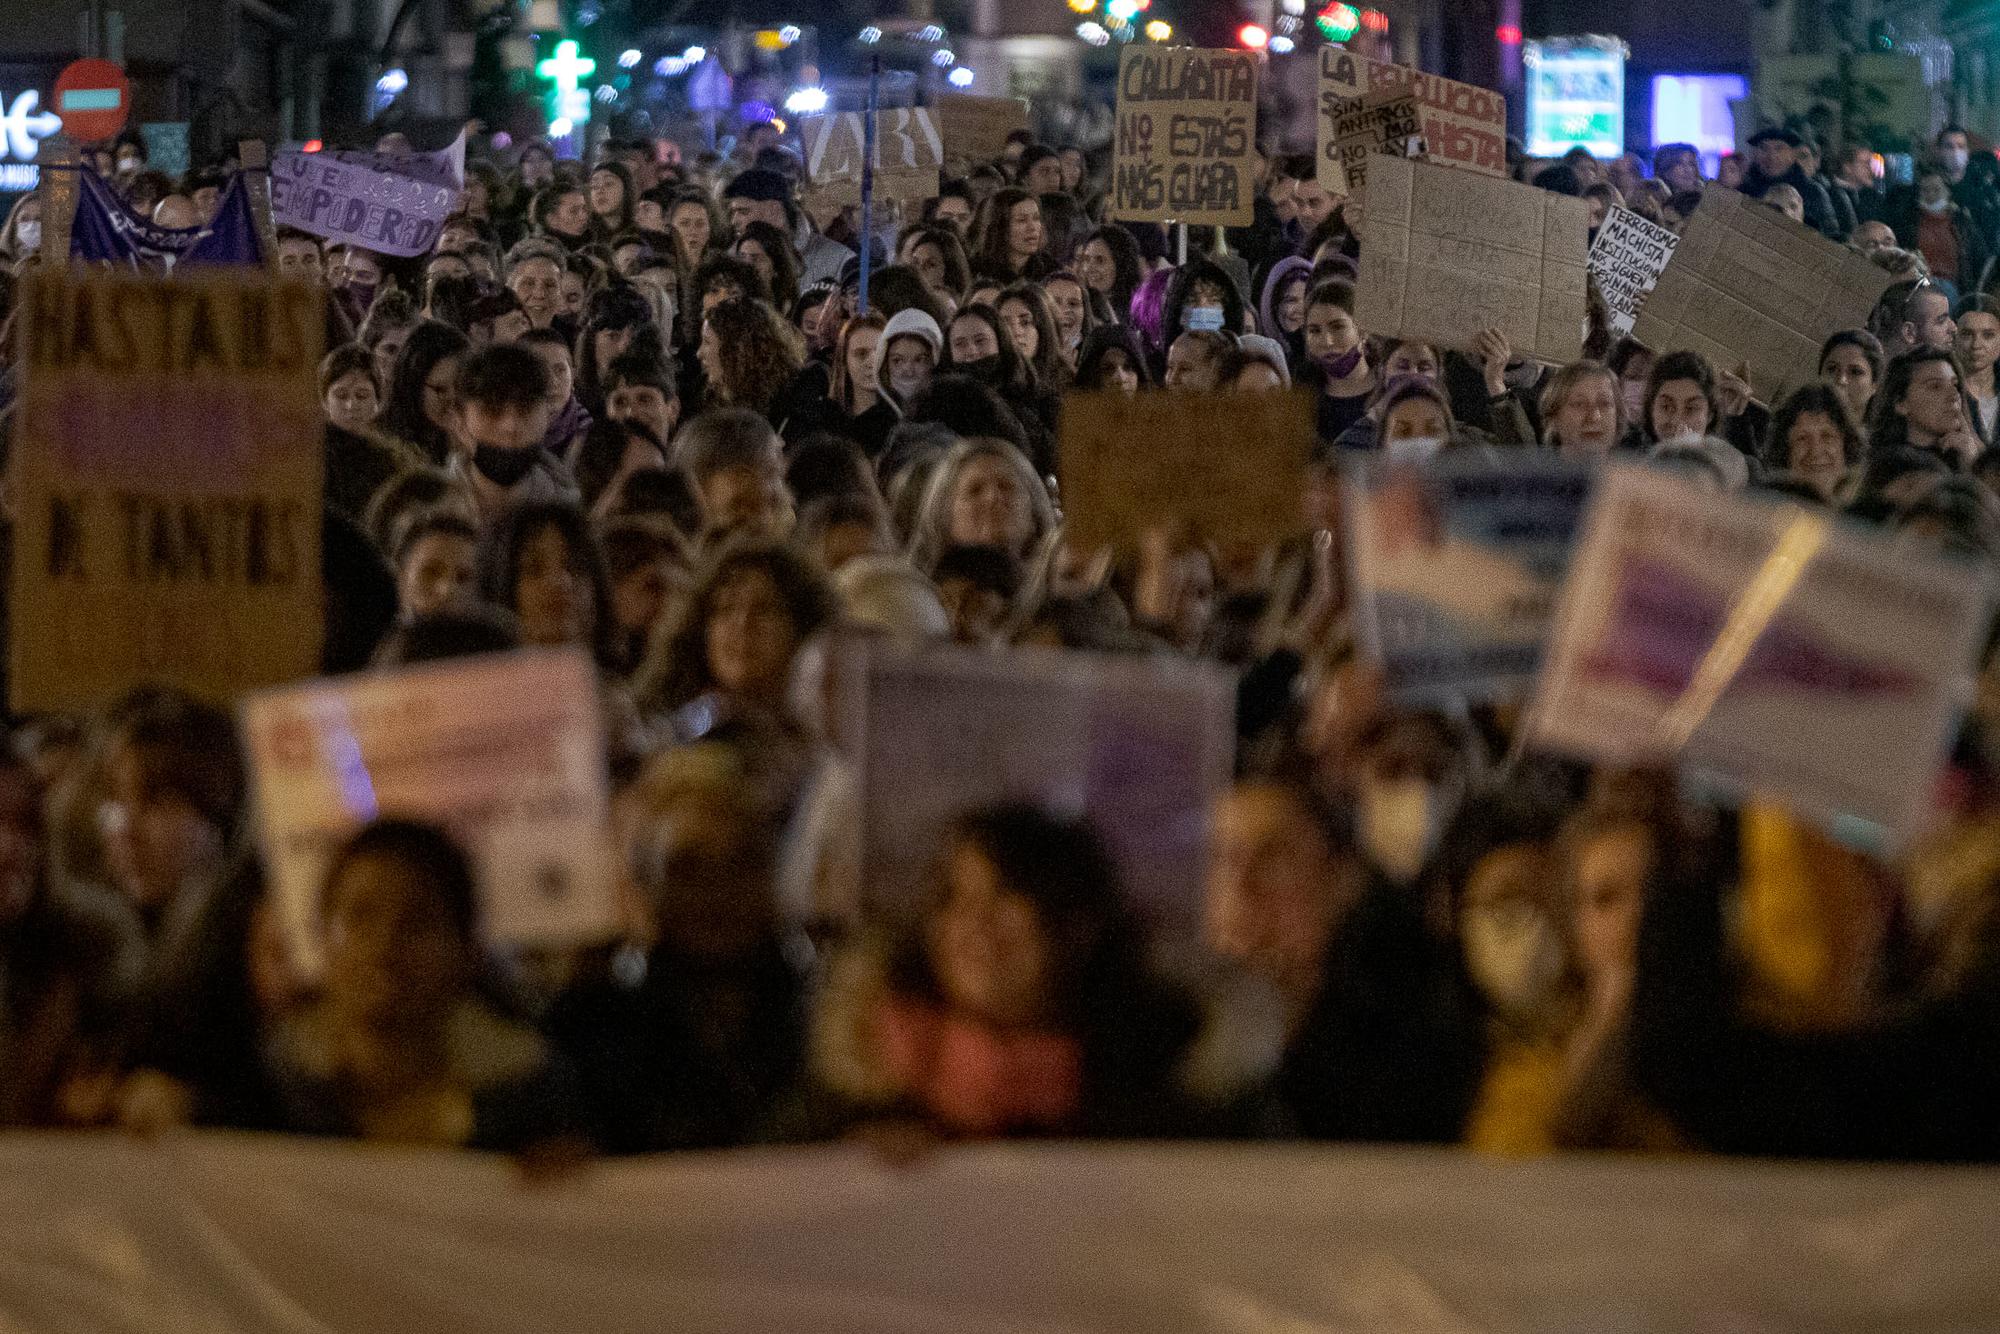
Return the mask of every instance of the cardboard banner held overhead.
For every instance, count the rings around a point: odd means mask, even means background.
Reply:
[[[435,154],[399,156],[374,153],[280,152],[270,167],[271,212],[275,223],[338,242],[350,243],[391,255],[410,256],[428,252],[446,220],[460,205],[463,183],[463,135],[451,148]]]
[[[621,924],[612,871],[603,736],[594,668],[580,649],[526,651],[313,682],[252,696],[242,707],[242,724],[263,848],[288,940],[301,967],[316,973],[320,952],[318,905],[327,862],[342,841],[375,818],[395,816],[436,822],[455,835],[478,871],[483,933],[492,941],[527,947],[562,946],[608,940]]]
[[[1679,246],[1635,322],[1632,336],[1652,349],[1701,351],[1717,367],[1749,365],[1754,397],[1767,404],[1817,377],[1819,348],[1832,332],[1864,326],[1875,304],[1893,279],[1868,258],[1795,223],[1767,207],[1723,187],[1710,187],[1682,235]]]
[[[1365,656],[1381,666],[1397,700],[1413,703],[1488,699],[1518,690],[1533,681],[1591,487],[1592,468],[1534,451],[1507,451],[1493,461],[1444,455],[1427,467],[1373,463],[1352,468],[1343,495],[1356,632]]]
[[[874,190],[877,200],[923,200],[936,195],[946,148],[935,116],[930,108],[883,108],[878,112],[874,161]],[[799,132],[805,149],[808,178],[814,193],[825,202],[849,207],[860,204],[865,153],[866,115],[860,112],[841,112],[802,119]]]
[[[1677,250],[1680,235],[1629,210],[1614,206],[1607,215],[1589,252],[1588,269],[1606,303],[1610,328],[1619,336],[1631,335],[1638,314]]]
[[[1420,106],[1413,94],[1385,88],[1351,101],[1333,119],[1334,155],[1344,176],[1346,194],[1358,194],[1364,189],[1369,157],[1377,154],[1417,159],[1425,154]]]
[[[1950,727],[1970,686],[1974,655],[1989,618],[1981,570],[1921,556],[1891,538],[1844,524],[1834,515],[1771,499],[1721,495],[1690,480],[1639,465],[1621,465],[1602,476],[1570,572],[1528,727],[1531,742],[1612,765],[1672,761],[1735,792],[1771,795],[1815,817],[1860,819],[1899,840],[1915,833],[1930,810]]]
[[[322,620],[320,554],[322,459],[317,374],[323,336],[321,293],[309,285],[271,282],[262,273],[207,269],[170,279],[78,274],[44,266],[28,273],[19,309],[22,387],[15,421],[11,486],[16,519],[11,581],[11,698],[15,711],[90,710],[139,683],[175,684],[215,700],[310,674],[318,668]]]
[[[1106,217],[1129,221],[1175,221],[1193,225],[1247,226],[1253,219],[1256,148],[1256,58],[1249,52],[1134,45],[1121,53],[1115,123],[1113,186]]]
[[[999,159],[1004,154],[1010,134],[1030,128],[1028,109],[1024,100],[1013,97],[992,97],[961,93],[942,93],[936,99],[934,110],[942,131],[945,158],[949,161],[975,166]]]
[[[1584,202],[1510,181],[1485,178],[1444,166],[1380,155],[1369,164],[1355,322],[1375,336],[1418,339],[1439,347],[1469,350],[1479,330],[1500,328],[1516,352],[1556,365],[1580,358],[1586,314],[1587,208]]]
[[[1331,193],[1347,194],[1345,174],[1340,162],[1333,122],[1356,100],[1382,90],[1413,93],[1422,107],[1423,133],[1428,158],[1501,178],[1508,174],[1506,100],[1501,94],[1394,64],[1376,61],[1333,44],[1320,47],[1318,174],[1321,185]]]
[[[1305,392],[1191,394],[1170,392],[1130,395],[1108,391],[1066,395],[1061,408],[1059,438],[1066,539],[1075,552],[1093,552],[1107,545],[1132,550],[1149,529],[1176,522],[1190,524],[1201,538],[1217,542],[1267,544],[1297,535],[1304,527],[1301,499],[1314,436],[1313,403]]]

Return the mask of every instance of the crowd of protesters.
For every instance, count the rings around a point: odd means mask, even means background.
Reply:
[[[281,231],[275,267],[329,293],[324,368],[329,674],[553,644],[584,648],[600,670],[626,931],[602,948],[525,956],[486,939],[468,856],[434,826],[384,818],[341,847],[322,886],[323,970],[308,983],[289,952],[246,813],[245,758],[230,714],[174,690],[141,687],[89,717],[17,717],[0,763],[0,1126],[239,1128],[507,1151],[648,1152],[907,1132],[929,1139],[1010,1135],[1271,1137],[1454,1144],[1511,1155],[1582,1149],[1971,1160],[2000,1157],[2000,753],[1983,689],[1942,761],[1929,834],[1890,860],[1851,848],[1771,802],[1698,799],[1669,772],[1591,769],[1517,747],[1512,706],[1397,707],[1356,647],[1339,543],[1342,463],[1374,453],[1650,459],[1724,492],[1763,488],[1973,563],[2000,560],[1994,462],[2000,309],[1984,292],[2000,211],[1994,158],[1948,130],[1905,190],[1883,191],[1865,145],[1820,155],[1789,130],[1762,133],[1734,184],[1899,275],[1870,322],[1827,341],[1817,382],[1760,406],[1741,368],[1609,336],[1596,310],[1584,361],[1543,367],[1484,329],[1447,348],[1380,337],[1355,322],[1361,205],[1327,195],[1308,156],[1270,156],[1250,227],[1195,233],[1183,263],[1168,229],[1102,221],[1104,160],[1022,136],[864,238],[854,210],[816,213],[776,126],[755,126],[729,158],[609,139],[586,167],[536,143],[469,164],[463,204],[428,255],[404,260]],[[829,634],[1214,660],[1239,673],[1237,778],[1212,811],[1197,967],[1148,940],[1099,831],[1024,804],[966,810],[945,838],[927,907],[908,921],[871,921],[838,853],[854,813],[822,788],[830,735],[816,672]],[[1122,559],[1068,548],[1055,487],[1065,393],[1312,392],[1318,426],[1297,544],[1245,563],[1167,527]],[[1521,180],[1683,226],[1706,183],[1691,148],[1517,165]],[[223,178],[147,171],[135,144],[104,156],[128,206],[166,225],[199,220]],[[34,199],[8,217],[0,243],[16,273],[41,261]],[[875,248],[864,312],[858,250]]]

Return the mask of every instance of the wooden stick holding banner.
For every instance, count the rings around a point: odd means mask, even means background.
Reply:
[[[1188,228],[1185,222],[1176,223],[1177,233],[1177,251],[1176,266],[1186,266],[1188,258]]]
[[[57,262],[66,265],[70,259],[71,237],[80,186],[78,149],[67,136],[58,134],[40,143],[41,168],[36,191],[42,223],[42,239],[38,253],[45,261],[54,256]]]
[[[871,66],[864,130],[861,200],[861,225],[857,314],[866,315],[869,310],[873,223],[874,167],[877,139],[877,125],[879,109],[880,56],[873,56]]]

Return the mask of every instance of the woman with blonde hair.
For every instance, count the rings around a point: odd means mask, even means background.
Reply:
[[[1024,454],[1008,442],[987,438],[959,440],[940,461],[928,485],[911,544],[911,562],[928,574],[945,548],[953,546],[994,546],[1025,562],[1033,561],[1057,529],[1057,520],[1049,492]]]

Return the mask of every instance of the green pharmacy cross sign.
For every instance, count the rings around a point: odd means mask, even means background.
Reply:
[[[592,58],[581,55],[578,41],[566,38],[557,44],[553,55],[540,61],[536,67],[538,74],[553,84],[550,101],[550,134],[563,138],[582,126],[590,116],[590,94],[582,85],[582,80],[594,74],[598,63]]]

